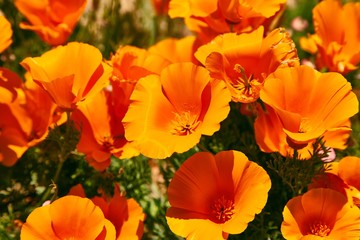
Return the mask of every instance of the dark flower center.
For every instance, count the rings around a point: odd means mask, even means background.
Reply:
[[[232,218],[232,216],[234,213],[234,204],[233,200],[226,199],[224,196],[219,197],[221,198],[216,199],[213,203],[210,208],[211,210],[211,220],[212,220],[217,223],[224,223]]]

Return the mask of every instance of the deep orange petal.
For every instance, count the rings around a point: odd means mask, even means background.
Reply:
[[[268,195],[271,185],[270,179],[265,170],[255,163],[248,160],[246,156],[242,153],[237,151],[224,151],[218,153],[215,157],[218,168],[222,192],[226,189],[233,191],[234,197],[235,212],[230,220],[224,223],[223,227],[223,231],[228,233],[235,234],[243,232],[246,228],[249,222],[253,220],[256,214],[260,213],[267,201]],[[232,185],[234,189],[230,189]],[[252,197],[256,195],[256,198]]]
[[[1,53],[11,45],[12,41],[12,31],[10,22],[3,16],[1,14],[0,19],[0,33],[1,31],[0,40],[0,53]]]
[[[127,204],[128,218],[124,221],[122,226],[120,232],[117,237],[118,240],[125,239],[132,239],[136,240],[141,239],[144,231],[144,225],[145,215],[142,210],[140,206],[133,198],[127,200]]]
[[[52,222],[52,226],[54,231],[59,238],[69,238],[73,237],[81,239],[94,239],[100,234],[103,229],[105,223],[105,219],[101,209],[96,206],[88,199],[75,196],[66,196],[57,200],[50,204],[50,209],[49,209]]]
[[[219,189],[219,176],[214,156],[207,152],[199,152],[187,159],[176,173],[169,186],[168,191],[168,196],[171,207],[185,210],[189,212],[200,213],[204,216],[209,215],[211,202],[216,196]],[[168,215],[170,217],[178,217],[174,215]]]
[[[295,197],[288,202],[283,212],[284,220],[281,229],[283,236],[288,239],[299,239],[301,235],[304,236],[310,234],[312,234],[310,229],[315,224],[320,223],[327,226],[331,230],[328,234],[329,238],[342,239],[356,239],[355,237],[359,238],[360,232],[359,228],[360,220],[360,209],[352,207],[348,203],[346,197],[340,193],[331,189],[319,188],[310,190],[302,196]]]
[[[345,181],[348,184],[355,187],[355,188],[360,189],[360,180],[358,176],[358,171],[360,168],[360,158],[358,157],[352,156],[348,156],[341,159],[338,166],[338,173],[339,177]]]

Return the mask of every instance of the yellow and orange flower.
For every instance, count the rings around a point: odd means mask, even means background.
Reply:
[[[189,29],[197,33],[200,41],[203,43],[207,43],[219,34],[234,32],[239,33],[250,32],[262,25],[268,27],[273,18],[283,10],[285,5],[286,0],[273,0],[265,2],[261,0],[254,1],[244,0],[219,0],[203,1],[189,0],[185,1],[179,0],[171,0],[169,6],[169,14],[171,18],[180,17],[185,18],[185,22]]]
[[[141,239],[144,229],[144,225],[145,215],[142,210],[140,206],[133,198],[127,199],[120,193],[119,185],[115,184],[114,193],[113,197],[110,198],[106,196],[98,197],[94,197],[90,200],[97,206],[101,208],[106,219],[108,219],[114,225],[116,232],[116,238],[113,238],[118,240],[125,239]],[[85,191],[79,183],[70,190],[69,195],[73,195],[83,197],[85,197]]]
[[[346,197],[340,193],[334,190],[325,188],[316,188],[305,193],[304,195],[295,197],[288,202],[284,209],[283,214],[284,219],[281,227],[281,231],[285,239],[291,240],[306,239],[326,239],[349,240],[356,240],[360,238],[360,210],[351,206],[347,201]]]
[[[230,21],[235,23],[240,22],[244,19],[250,18],[269,18],[275,15],[281,8],[286,2],[286,0],[275,0],[265,1],[243,0],[219,0],[219,6],[222,12],[226,19]]]
[[[86,159],[92,167],[100,171],[102,171],[110,165],[110,158],[112,154],[120,158],[130,158],[139,154],[124,137],[124,128],[121,121],[125,114],[129,103],[129,93],[123,91],[133,90],[129,88],[121,88],[120,85],[115,82],[112,86],[112,90],[104,90],[97,94],[92,98],[88,100],[72,113],[72,118],[81,132],[80,140],[77,146],[78,151],[86,154]]]
[[[45,91],[35,84],[28,77],[24,84],[18,75],[5,68],[0,68],[0,111],[2,115],[0,119],[0,164],[7,166],[13,166],[28,148],[35,145],[44,139],[47,135],[49,127],[52,127],[55,123],[60,124],[64,121],[60,112]]]
[[[265,170],[255,163],[248,160],[246,156],[242,153],[237,151],[224,151],[214,155],[208,152],[200,152],[195,154],[185,161],[177,171],[168,188],[168,198],[171,206],[167,211],[166,216],[169,227],[176,234],[189,239],[227,239],[228,234],[237,234],[243,232],[247,227],[248,223],[254,219],[255,214],[260,213],[267,201],[268,195],[271,185],[271,181]]]
[[[292,149],[299,150],[302,158],[308,158],[314,140],[323,136],[327,147],[342,149],[346,148],[346,141],[351,131],[349,118],[358,112],[358,101],[356,95],[352,92],[350,83],[341,75],[337,73],[321,73],[307,66],[300,66],[292,68],[282,68],[277,70],[266,79],[264,86],[260,93],[261,100],[268,105],[265,111],[259,108],[259,116],[255,123],[255,133],[257,142],[261,149],[266,152],[272,152],[279,151],[283,156],[292,155]]]
[[[56,200],[50,204],[35,209],[28,217],[26,221],[22,226],[20,238],[23,239],[41,239],[45,240],[52,239],[85,239],[110,240],[115,239],[115,229],[112,223],[104,217],[103,211],[89,199],[76,196],[66,196]]]
[[[109,81],[111,72],[111,68],[102,61],[102,54],[98,49],[90,45],[83,43],[73,42],[63,46],[59,46],[54,49],[50,50],[39,57],[27,57],[20,63],[31,75],[34,81],[47,91],[53,100],[58,106],[67,111],[75,109],[79,103],[99,92],[102,88],[106,86]]]
[[[245,33],[241,34],[231,33],[224,34],[217,37],[209,43],[199,48],[195,54],[195,56],[210,72],[211,77],[218,79],[224,80],[232,95],[232,101],[245,103],[252,102],[257,100],[266,77],[280,67],[296,66],[300,64],[295,46],[288,33],[282,28],[276,29],[263,39],[264,30],[262,26],[258,29],[251,33]]]
[[[316,64],[319,69],[326,68],[330,71],[334,71],[345,74],[357,68],[357,66],[360,62],[360,2],[349,2],[342,6],[341,1],[335,0],[326,0],[320,2],[313,10],[313,18],[315,33],[307,38],[304,37],[300,39],[300,45],[304,50],[316,55]]]
[[[1,53],[11,45],[12,41],[12,34],[13,34],[10,22],[2,15],[0,15],[0,33],[1,31],[0,38],[0,53]]]
[[[320,187],[329,188],[336,190],[341,193],[348,198],[349,203],[356,206],[360,207],[360,182],[358,176],[359,176],[360,162],[360,158],[353,156],[348,156],[343,158],[338,162],[334,162],[328,165],[325,174],[321,174],[315,177],[312,184],[309,185],[309,188],[316,188]]]
[[[160,75],[150,75],[140,79],[137,84],[130,98],[131,102],[128,110],[123,120],[125,131],[125,136],[128,141],[134,141],[141,154],[154,158],[164,158],[168,157],[175,152],[181,153],[188,150],[199,142],[202,134],[211,135],[220,128],[220,122],[226,118],[230,109],[229,104],[230,98],[230,94],[223,81],[211,79],[207,70],[203,67],[197,66],[192,63],[176,63],[170,65],[163,70]]]
[[[40,0],[34,1],[20,0],[16,0],[15,5],[20,12],[24,15],[30,23],[21,23],[20,26],[23,29],[31,30],[36,32],[44,42],[54,46],[64,44],[67,40],[85,9],[87,2],[86,0]]]

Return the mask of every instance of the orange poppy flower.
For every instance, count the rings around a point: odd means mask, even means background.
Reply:
[[[282,68],[277,70],[266,79],[264,86],[260,93],[260,97],[262,101],[270,106],[273,110],[267,107],[268,113],[260,110],[258,118],[255,123],[255,131],[257,142],[262,149],[277,151],[286,156],[286,150],[280,148],[280,143],[275,143],[280,139],[283,146],[288,146],[293,149],[302,150],[305,154],[315,139],[323,136],[327,147],[330,147],[342,149],[346,147],[346,141],[351,130],[349,118],[358,112],[358,101],[356,96],[351,90],[351,86],[343,76],[337,73],[321,73],[307,66],[301,66],[292,68]],[[277,134],[274,134],[274,129],[270,135],[270,125],[276,127]],[[267,124],[270,117],[269,126],[265,127],[261,124]],[[323,86],[327,86],[325,92]]]
[[[186,62],[192,62],[196,64],[196,60],[194,57],[194,52],[196,48],[196,40],[195,36],[188,36],[181,39],[168,38],[159,42],[148,49],[148,52],[153,54],[160,55],[171,63]]]
[[[165,158],[176,152],[182,153],[188,150],[199,142],[202,134],[211,135],[220,128],[220,122],[226,118],[230,109],[229,105],[230,95],[223,82],[211,79],[208,72],[205,68],[197,66],[191,63],[176,63],[168,66],[162,71],[160,76],[156,75],[149,75],[139,80],[130,98],[131,102],[128,110],[123,120],[125,131],[125,136],[128,141],[133,141],[141,153],[146,156],[153,158]]]
[[[226,18],[232,22],[239,22],[247,18],[253,18],[260,17],[269,18],[275,15],[281,8],[286,2],[286,0],[255,1],[253,0],[219,0],[219,6],[223,13]]]
[[[129,101],[125,94],[121,94],[127,89],[120,88],[120,85],[112,84],[112,91],[104,90],[97,94],[92,98],[88,100],[72,113],[72,118],[81,132],[80,140],[77,146],[78,151],[86,154],[86,159],[92,167],[100,171],[102,171],[110,165],[110,158],[112,154],[120,158],[130,158],[139,154],[124,137],[124,129],[121,121],[127,109],[128,105],[123,103]]]
[[[31,87],[31,80],[27,80],[25,85],[17,74],[5,68],[0,68],[0,111],[3,115],[0,119],[0,163],[6,166],[13,166],[17,161],[29,147],[33,146],[41,141],[46,137],[49,128],[55,123],[61,124],[62,120],[61,116],[57,110],[55,105],[44,91],[39,86]]]
[[[231,0],[221,0],[202,1],[191,1],[171,0],[169,7],[169,14],[171,18],[180,17],[185,18],[185,22],[189,29],[197,33],[200,41],[205,44],[210,41],[219,34],[234,32],[239,33],[250,32],[261,26],[266,26],[266,29],[270,28],[272,22],[278,14],[281,14],[285,5],[286,0],[279,0],[265,1]]]
[[[1,31],[0,38],[0,53],[1,53],[10,46],[12,42],[12,38],[11,38],[13,33],[12,31],[10,22],[2,15],[0,15],[0,33]]]
[[[106,64],[102,62],[102,55],[98,49],[90,45],[76,42],[72,42],[64,46],[59,46],[54,49],[50,50],[39,57],[29,57],[24,59],[21,64],[25,69],[29,71],[34,81],[47,91],[57,105],[65,110],[71,110],[75,109],[77,105],[88,97],[97,93],[108,83],[111,72],[111,68]]]
[[[219,36],[209,43],[199,48],[195,54],[196,58],[210,71],[210,75],[214,78],[224,80],[232,95],[232,100],[236,102],[242,102],[244,103],[253,102],[257,100],[265,78],[279,67],[300,65],[295,46],[288,33],[282,28],[276,29],[263,39],[264,28],[260,28],[251,33],[238,34],[234,33],[228,33]]]
[[[114,225],[116,232],[116,239],[141,239],[144,229],[143,223],[145,219],[145,215],[142,210],[140,206],[133,198],[127,199],[121,195],[119,185],[115,183],[114,193],[113,197],[109,199],[109,198],[105,196],[99,197],[95,197],[91,199],[96,206],[100,207],[104,214],[105,218],[109,220]],[[79,184],[70,189],[69,195],[73,195],[78,196],[85,197],[85,193],[83,187]]]
[[[30,23],[21,23],[19,28],[35,31],[43,41],[53,46],[63,44],[65,43],[72,32],[83,12],[87,3],[87,0],[54,0],[50,1],[46,0],[29,1],[25,0],[16,0],[15,5],[20,12],[27,18]]]
[[[115,229],[111,222],[107,220],[99,207],[98,207],[89,199],[76,196],[64,196],[47,205],[35,209],[28,217],[21,230],[21,239],[68,239],[95,239],[99,240],[115,239]]]
[[[168,225],[173,232],[188,239],[227,239],[228,234],[237,234],[243,232],[247,227],[248,223],[254,219],[256,213],[260,213],[267,201],[268,193],[271,186],[271,181],[265,170],[255,163],[248,160],[246,156],[242,153],[237,151],[224,151],[214,155],[208,152],[200,152],[195,154],[185,161],[176,172],[168,188],[168,198],[171,206],[167,211],[166,216]]]
[[[335,0],[326,0],[320,2],[313,10],[313,19],[315,30],[315,34],[311,35],[307,38],[304,37],[300,39],[300,45],[304,50],[316,55],[316,64],[319,69],[326,68],[330,71],[334,71],[345,74],[357,68],[356,65],[360,63],[360,45],[358,44],[360,41],[360,2],[349,2],[342,6],[341,1]]]
[[[291,240],[304,239],[321,239],[356,240],[360,238],[360,210],[351,206],[343,195],[335,190],[323,188],[318,188],[310,190],[301,196],[298,196],[290,200],[285,207],[283,213],[284,220],[281,226],[281,231],[285,239]]]

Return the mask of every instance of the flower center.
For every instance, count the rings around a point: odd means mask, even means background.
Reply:
[[[323,237],[328,236],[331,231],[331,229],[325,224],[321,222],[316,222],[310,226],[310,234],[317,236],[319,236]]]
[[[224,223],[232,218],[232,216],[234,213],[234,204],[233,200],[231,200],[227,199],[223,196],[217,199],[216,199],[210,207],[211,211],[211,219],[215,222],[220,223]]]
[[[102,140],[102,145],[105,150],[105,151],[109,151],[109,153],[112,149],[113,151],[114,145],[113,139],[108,135],[105,135]]]
[[[234,71],[239,75],[235,83],[233,83],[229,84],[233,87],[236,92],[236,96],[237,100],[235,101],[246,102],[252,102],[256,100],[259,96],[259,92],[262,84],[256,79],[251,78],[254,77],[251,75],[248,77],[245,72],[245,69],[239,64],[235,64],[234,67]]]
[[[175,113],[175,118],[173,122],[174,129],[170,132],[175,135],[184,136],[192,134],[196,129],[199,125],[200,123],[198,120],[196,115],[190,113],[190,111],[187,111],[180,114],[179,113]]]

